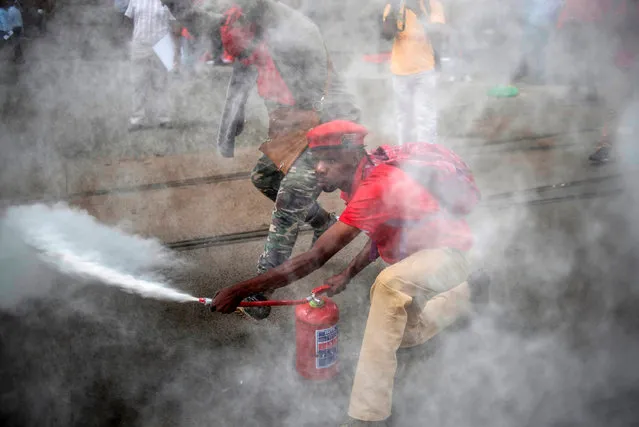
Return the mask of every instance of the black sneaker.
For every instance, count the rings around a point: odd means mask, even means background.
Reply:
[[[265,319],[269,316],[271,311],[271,307],[238,307],[238,311],[243,315],[248,317],[254,320],[261,320]],[[266,296],[260,293],[249,296],[242,301],[250,302],[255,301],[265,301],[269,299]]]
[[[596,164],[603,164],[609,162],[611,159],[611,153],[612,147],[608,144],[603,144],[596,148],[595,152],[591,154],[588,158],[591,163]]]
[[[311,245],[312,248],[316,242],[321,236],[324,232],[338,221],[339,217],[333,213],[329,213],[329,218],[322,227],[318,228],[314,228],[313,237]]]
[[[490,288],[491,282],[490,277],[483,268],[478,270],[474,271],[468,276],[467,281],[470,288],[470,299],[473,304],[484,304],[488,303],[490,295]]]

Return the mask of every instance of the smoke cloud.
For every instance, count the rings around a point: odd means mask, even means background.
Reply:
[[[113,270],[150,281],[168,283],[193,295],[212,296],[216,290],[252,276],[264,242],[255,240],[176,253],[168,252],[158,240],[174,241],[261,228],[268,222],[271,207],[246,179],[166,189],[162,184],[190,167],[161,169],[157,176],[140,178],[133,169],[175,156],[210,158],[230,70],[197,63],[193,70],[172,76],[171,88],[177,129],[129,134],[126,130],[131,94],[128,53],[131,25],[113,10],[111,2],[61,1],[44,37],[34,38],[25,50],[26,67],[3,66],[1,77],[0,191],[4,208],[0,231],[0,424],[10,426],[335,426],[344,418],[368,309],[368,290],[384,265],[371,265],[335,298],[340,308],[340,378],[320,385],[301,380],[294,370],[295,333],[292,310],[278,307],[265,322],[251,323],[235,316],[213,315],[197,305],[145,299],[102,284],[93,276],[67,274],[43,259],[39,238],[53,231],[64,238],[70,250]],[[485,95],[490,86],[508,83],[518,69],[527,40],[521,20],[532,2],[446,0],[450,24],[456,28],[444,61],[437,101],[442,141],[457,150],[475,172],[485,202],[469,217],[476,239],[472,265],[486,266],[492,275],[491,303],[416,351],[397,355],[406,364],[398,376],[393,407],[397,426],[636,426],[639,379],[637,339],[637,219],[636,169],[637,105],[629,102],[620,113],[620,161],[595,170],[585,160],[599,138],[609,101],[591,105],[570,87],[570,75],[583,72],[574,61],[589,52],[602,62],[616,49],[615,38],[601,35],[591,47],[567,43],[562,32],[552,29],[546,54],[547,84],[521,84],[518,98],[496,100]],[[335,64],[363,109],[363,123],[371,129],[370,147],[395,137],[392,85],[386,64],[364,62],[361,55],[388,51],[390,44],[379,39],[378,20],[383,1],[294,1],[319,25]],[[255,92],[248,99],[245,129],[237,145],[254,157],[210,162],[203,175],[248,172],[255,162],[268,122],[263,104]],[[279,298],[304,296],[327,277],[340,271],[364,242],[359,239],[322,270],[274,295]],[[24,200],[51,199],[107,188],[148,184],[160,184],[145,191],[94,195],[80,201],[85,211],[62,204],[25,204]],[[599,182],[562,187],[566,183],[621,174],[621,197]],[[603,94],[617,75],[604,67],[595,82]],[[84,177],[85,172],[110,168],[116,172],[94,183]],[[222,11],[222,2],[209,1],[198,7],[209,17]],[[309,248],[310,237],[302,234],[296,252]],[[509,198],[499,198],[504,192],[526,190]]]
[[[62,203],[51,206],[37,204],[9,208],[2,219],[1,227],[0,252],[2,270],[1,305],[6,308],[16,306],[28,297],[46,296],[50,283],[36,279],[39,275],[34,275],[45,263],[65,274],[118,287],[128,292],[135,292],[145,297],[171,300],[179,302],[196,300],[194,298],[164,286],[156,281],[163,279],[157,271],[179,267],[179,262],[156,240],[127,235],[122,231],[102,225],[93,217],[77,209],[72,209]]]

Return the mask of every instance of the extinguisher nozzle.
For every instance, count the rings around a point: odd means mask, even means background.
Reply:
[[[206,298],[202,297],[204,298],[198,298],[198,301],[202,304],[209,308],[211,312],[215,312],[216,310],[215,306],[212,304],[213,300],[212,298]]]
[[[212,304],[212,299],[210,298],[198,298],[198,301],[203,304],[207,306],[213,305]]]

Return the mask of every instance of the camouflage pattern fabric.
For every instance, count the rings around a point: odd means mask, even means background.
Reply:
[[[330,215],[317,204],[316,200],[321,191],[317,184],[314,169],[314,165],[310,157],[310,153],[306,149],[295,162],[285,176],[268,157],[262,155],[252,172],[251,179],[256,188],[275,202],[268,235],[263,252],[259,258],[257,270],[260,274],[285,262],[290,256],[298,235],[300,224],[304,222],[311,222],[316,229],[325,230],[327,226],[326,221],[317,221],[313,218],[324,217],[329,221]]]

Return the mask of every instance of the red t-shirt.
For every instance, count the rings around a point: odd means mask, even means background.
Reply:
[[[390,264],[395,263],[420,250],[448,247],[466,251],[472,246],[472,234],[466,221],[462,218],[453,216],[441,208],[439,203],[429,191],[396,166],[382,164],[372,168],[367,177],[362,180],[357,179],[353,184],[352,196],[343,193],[343,198],[347,201],[347,205],[339,220],[344,223],[364,231],[375,243],[382,259]],[[362,176],[362,164],[355,177]]]

